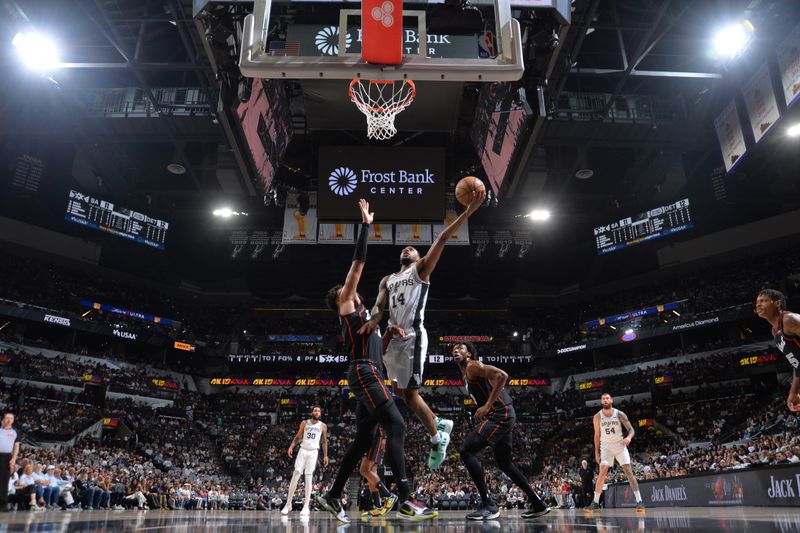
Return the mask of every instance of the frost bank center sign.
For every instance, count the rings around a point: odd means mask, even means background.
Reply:
[[[359,216],[356,207],[357,199],[366,198],[382,222],[440,222],[444,220],[446,175],[443,148],[367,148],[358,147],[323,147],[319,148],[318,183],[318,216],[320,220],[354,220]]]

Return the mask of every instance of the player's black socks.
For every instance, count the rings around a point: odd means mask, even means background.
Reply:
[[[385,498],[390,496],[392,494],[391,493],[382,481],[380,482],[379,482],[377,486],[380,496]]]
[[[370,493],[372,498],[371,499],[373,504],[375,508],[381,508],[382,506],[381,497],[380,493],[378,491]]]

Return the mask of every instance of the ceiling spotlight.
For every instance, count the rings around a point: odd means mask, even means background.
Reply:
[[[787,129],[787,135],[794,137],[800,136],[800,123],[797,123]]]
[[[715,54],[719,57],[727,59],[731,59],[737,56],[749,43],[752,38],[754,27],[750,22],[745,20],[725,27],[718,32],[714,38],[713,46]]]
[[[583,180],[591,178],[594,174],[594,170],[587,168],[582,168],[584,169],[580,169],[575,172],[575,177],[578,179]]]
[[[551,215],[550,211],[545,209],[534,209],[528,214],[528,218],[534,221],[546,221],[550,219]]]
[[[186,173],[186,169],[185,166],[179,163],[174,162],[167,165],[167,170],[171,173],[177,175],[182,175]]]
[[[519,333],[516,331],[515,330],[512,334],[513,337],[518,337]]]
[[[34,32],[20,32],[15,35],[12,41],[13,46],[15,47],[20,58],[25,65],[32,70],[43,71],[49,70],[55,68],[59,62],[59,57],[58,50],[54,42],[44,35]]]
[[[226,207],[222,208],[216,209],[213,211],[213,215],[218,217],[227,218],[228,218],[234,215],[234,214],[238,215],[238,213],[233,212],[230,208]]]

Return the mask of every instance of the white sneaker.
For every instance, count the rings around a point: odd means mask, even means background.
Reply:
[[[286,507],[282,508],[281,513],[283,515],[288,515],[290,509],[288,506],[284,506]]]
[[[303,507],[300,513],[300,516],[308,516],[310,515],[310,511],[309,507]]]
[[[442,431],[450,435],[454,426],[454,422],[452,420],[440,418],[437,417],[436,422],[437,430]]]

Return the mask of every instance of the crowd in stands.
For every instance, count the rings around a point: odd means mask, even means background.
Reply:
[[[588,329],[582,325],[587,321],[669,302],[680,302],[679,315],[657,316],[643,319],[656,321],[652,324],[645,322],[640,326],[660,325],[663,320],[686,321],[718,309],[742,305],[751,305],[758,290],[767,286],[783,290],[790,298],[799,292],[800,284],[795,266],[800,258],[800,250],[791,250],[750,258],[723,266],[716,266],[687,275],[676,273],[661,280],[599,296],[600,292],[584,291],[586,296],[569,305],[513,311],[437,311],[433,308],[427,313],[426,324],[431,336],[431,346],[436,349],[439,335],[485,335],[494,337],[487,349],[497,353],[527,353],[525,346],[537,351],[616,334],[615,330],[605,327]],[[181,325],[171,333],[183,340],[197,339],[225,348],[232,338],[238,342],[238,353],[284,353],[300,355],[335,349],[334,339],[338,331],[335,321],[327,311],[268,312],[244,303],[221,304],[175,289],[155,288],[142,282],[121,282],[117,275],[91,275],[36,259],[8,254],[0,267],[0,299],[59,310],[79,320],[85,309],[77,302],[87,299],[177,320]],[[89,318],[116,324],[121,321],[131,328],[161,328],[137,319],[95,310]],[[324,343],[289,343],[269,342],[268,334],[312,334],[325,336]]]

